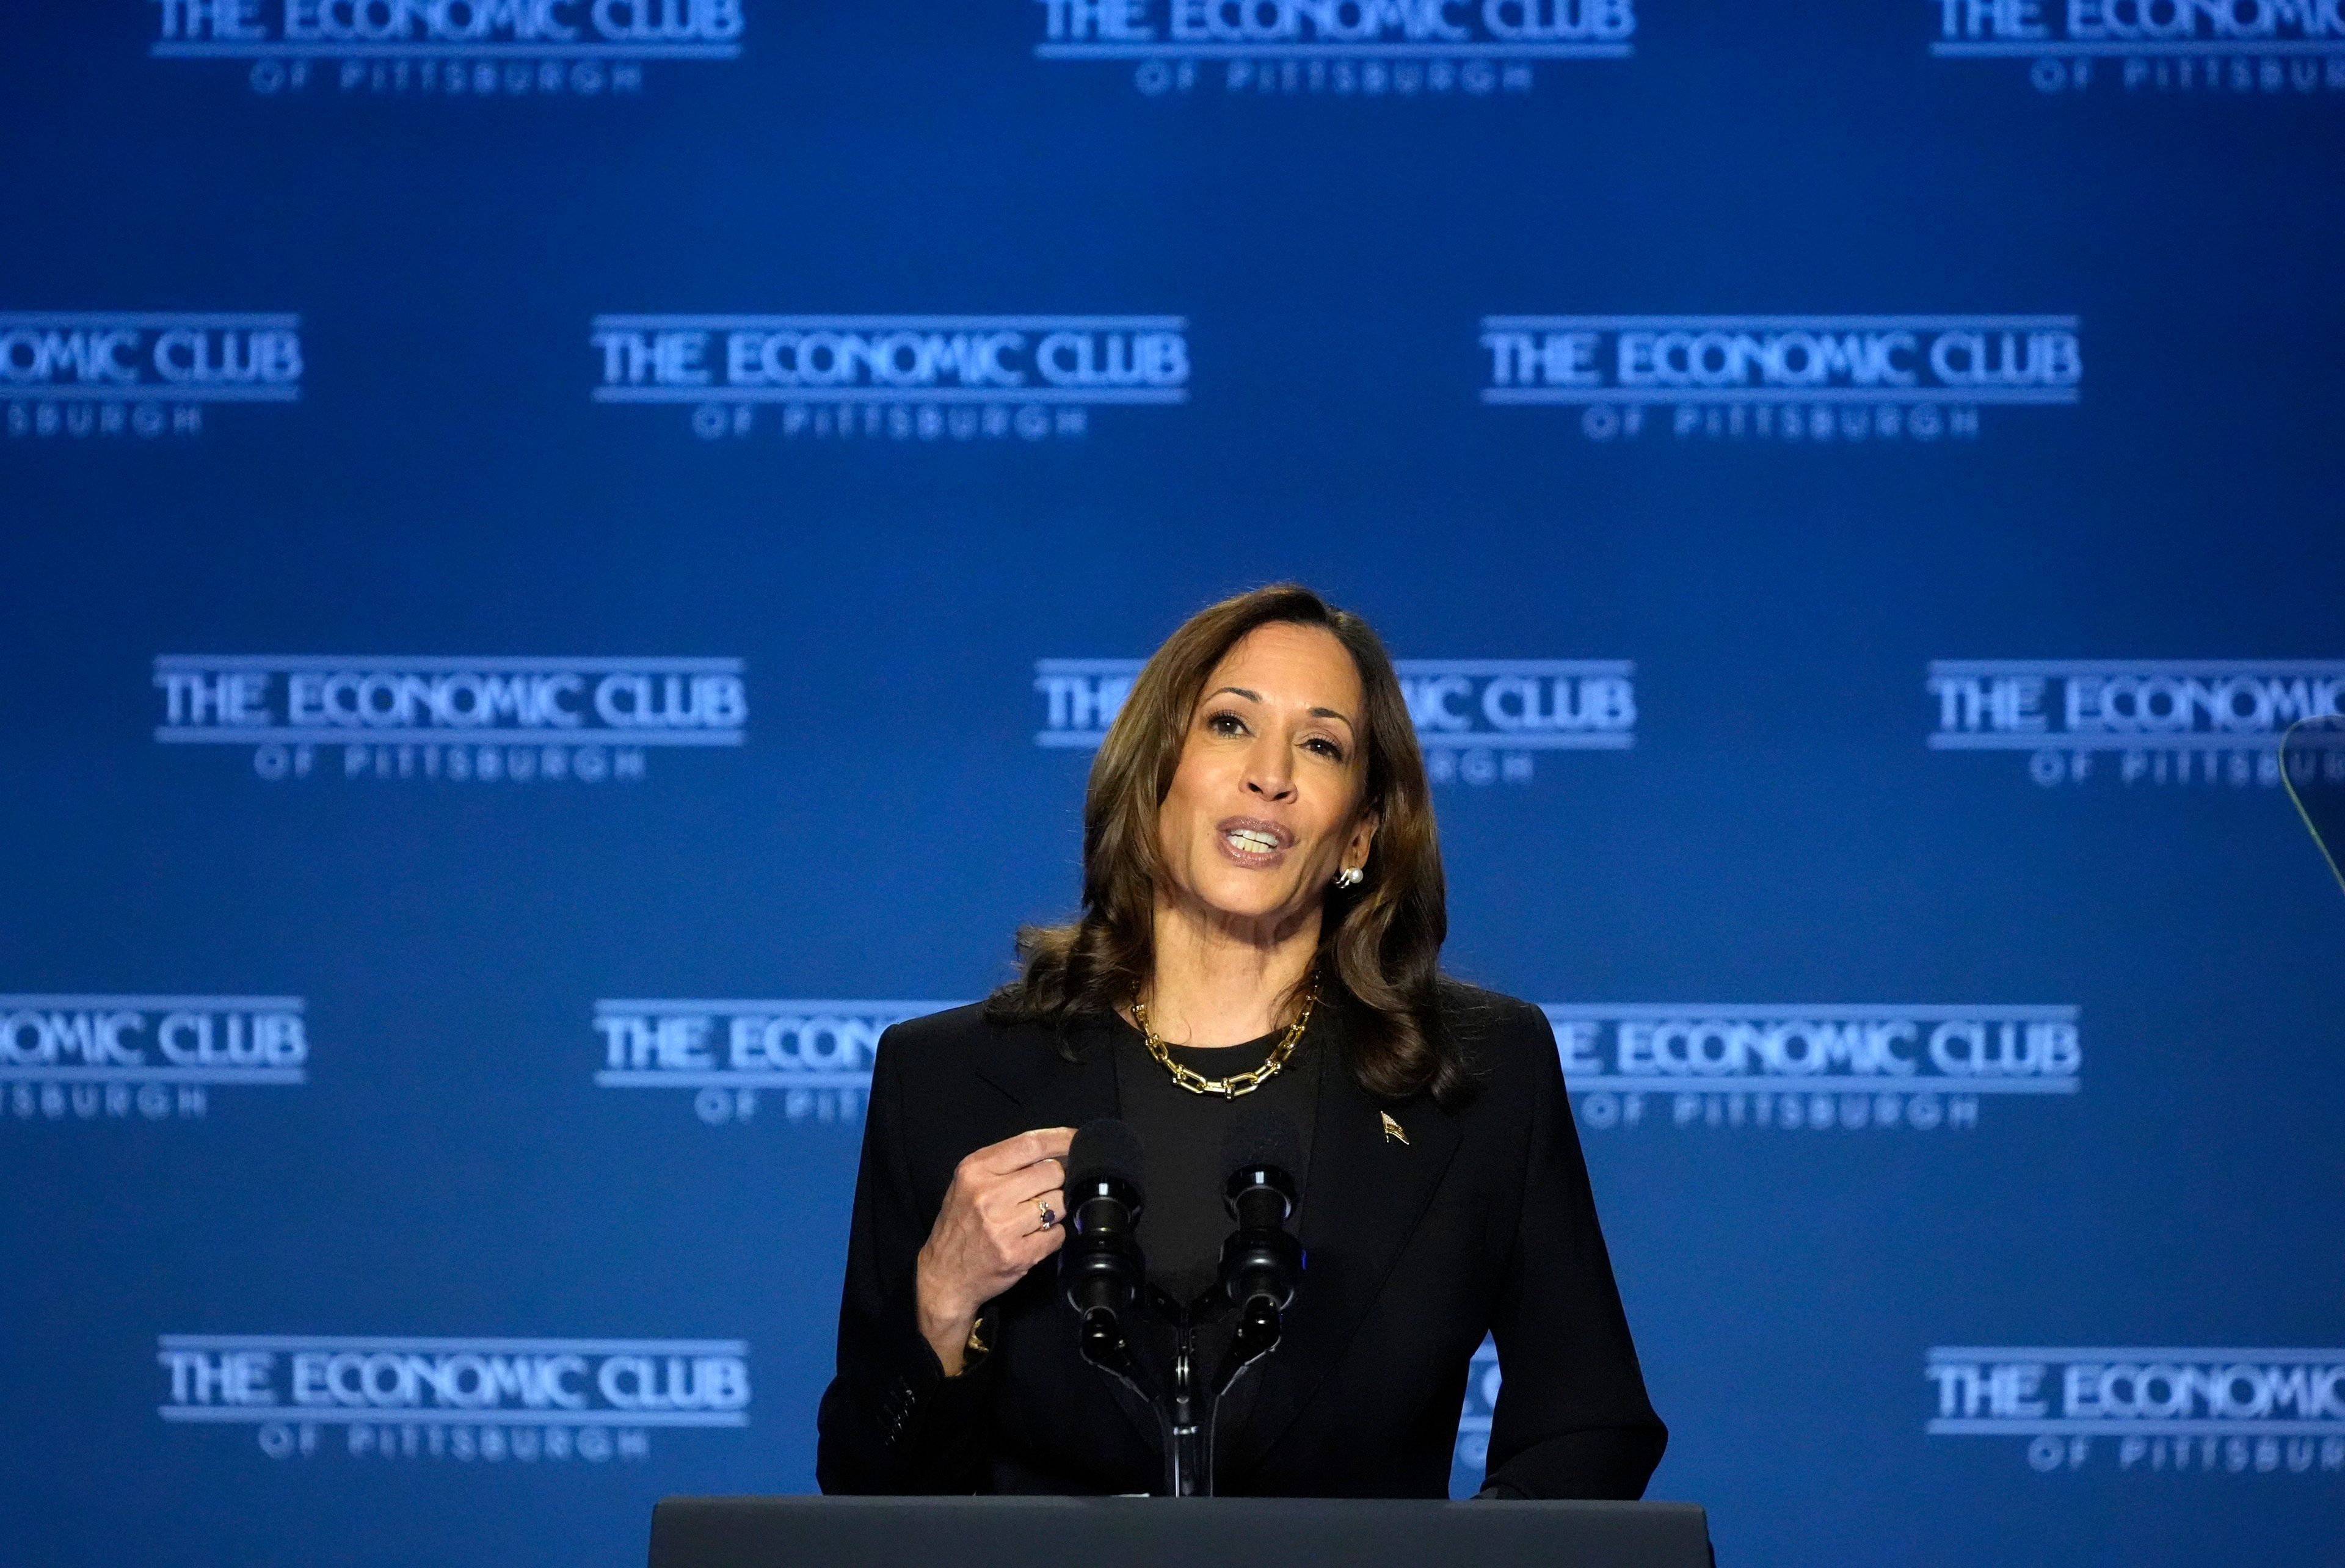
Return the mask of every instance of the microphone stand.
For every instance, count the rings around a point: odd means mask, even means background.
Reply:
[[[1284,1328],[1279,1309],[1261,1298],[1247,1303],[1226,1355],[1210,1382],[1201,1386],[1195,1334],[1201,1312],[1221,1300],[1215,1290],[1183,1310],[1161,1290],[1152,1303],[1172,1320],[1175,1334],[1168,1399],[1156,1406],[1161,1431],[1165,1433],[1165,1492],[1170,1496],[1216,1496],[1216,1443],[1223,1401],[1244,1373],[1280,1344]]]
[[[1223,1401],[1247,1371],[1277,1347],[1283,1339],[1283,1312],[1303,1262],[1300,1248],[1283,1228],[1294,1202],[1292,1181],[1281,1170],[1258,1169],[1232,1178],[1231,1205],[1242,1222],[1224,1247],[1221,1280],[1185,1306],[1153,1282],[1142,1287],[1145,1302],[1167,1320],[1174,1332],[1168,1388],[1159,1392],[1143,1378],[1126,1337],[1122,1308],[1071,1287],[1070,1299],[1081,1312],[1077,1349],[1085,1361],[1146,1405],[1155,1418],[1164,1462],[1164,1495],[1178,1497],[1215,1495],[1215,1446]],[[1254,1286],[1244,1290],[1237,1325],[1228,1351],[1210,1383],[1200,1389],[1196,1330],[1201,1320],[1218,1316],[1241,1291],[1239,1269],[1254,1271]],[[1119,1273],[1112,1255],[1084,1267],[1104,1281]],[[1145,1278],[1136,1246],[1129,1249],[1130,1277]],[[1279,1199],[1274,1215],[1258,1207],[1264,1196]]]
[[[1282,1314],[1268,1300],[1257,1298],[1244,1310],[1226,1356],[1210,1383],[1201,1390],[1197,1382],[1196,1318],[1158,1290],[1153,1304],[1172,1320],[1175,1340],[1168,1388],[1162,1393],[1149,1388],[1132,1355],[1118,1317],[1103,1310],[1085,1314],[1079,1331],[1078,1349],[1084,1361],[1149,1408],[1156,1421],[1164,1463],[1164,1496],[1215,1496],[1216,1440],[1223,1401],[1246,1371],[1278,1347],[1283,1336]]]
[[[1205,1478],[1205,1495],[1214,1495],[1213,1482],[1216,1472],[1215,1447],[1223,1400],[1245,1371],[1277,1347],[1283,1333],[1281,1312],[1264,1300],[1250,1302],[1213,1384],[1209,1410],[1204,1427],[1202,1470]]]
[[[1156,1416],[1161,1447],[1167,1456],[1168,1486],[1177,1482],[1181,1475],[1172,1457],[1177,1452],[1178,1433],[1166,1402],[1143,1383],[1116,1314],[1098,1310],[1084,1316],[1079,1331],[1078,1347],[1080,1354],[1093,1368],[1127,1391]]]
[[[1164,1495],[1178,1497],[1213,1495],[1211,1415],[1217,1413],[1217,1402],[1210,1407],[1204,1420],[1200,1419],[1201,1407],[1207,1404],[1197,1389],[1196,1312],[1210,1303],[1210,1294],[1185,1308],[1161,1288],[1152,1286],[1151,1303],[1173,1329],[1173,1345],[1167,1398],[1154,1402],[1160,1428],[1163,1435]]]
[[[1209,1431],[1201,1433],[1193,1381],[1194,1331],[1185,1318],[1177,1333],[1172,1367],[1172,1389],[1170,1416],[1172,1440],[1166,1448],[1168,1494],[1178,1497],[1194,1496],[1213,1494]]]

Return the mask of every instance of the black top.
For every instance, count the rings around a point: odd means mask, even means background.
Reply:
[[[1223,1144],[1233,1122],[1248,1113],[1283,1117],[1295,1127],[1300,1156],[1290,1174],[1305,1193],[1320,1053],[1313,1042],[1325,1028],[1315,1022],[1283,1068],[1241,1098],[1200,1094],[1184,1088],[1148,1053],[1136,1028],[1121,1027],[1112,1046],[1122,1119],[1132,1128],[1147,1155],[1147,1183],[1138,1235],[1151,1280],[1186,1313],[1192,1310],[1216,1282],[1220,1249],[1235,1224],[1224,1203]],[[1283,1028],[1254,1041],[1221,1048],[1168,1046],[1172,1060],[1213,1080],[1259,1068],[1286,1031]],[[1210,1379],[1221,1364],[1235,1324],[1214,1300],[1193,1313],[1200,1377]],[[1148,1335],[1161,1361],[1169,1358],[1171,1324],[1163,1333]]]
[[[1185,1304],[1214,1281],[1221,1243],[1234,1227],[1223,1202],[1223,1146],[1233,1121],[1246,1112],[1282,1116],[1295,1126],[1301,1146],[1300,1168],[1290,1172],[1301,1187],[1306,1184],[1318,1053],[1308,1034],[1282,1069],[1240,1098],[1202,1094],[1183,1087],[1146,1050],[1138,1031],[1127,1026],[1119,1032],[1113,1050],[1122,1119],[1133,1128],[1146,1152],[1148,1180],[1139,1237],[1149,1264],[1149,1277]],[[1168,1047],[1173,1061],[1213,1080],[1259,1068],[1286,1030],[1228,1048]]]
[[[1324,996],[1313,1020],[1312,1145],[1299,1236],[1309,1260],[1280,1346],[1250,1376],[1251,1407],[1222,1427],[1219,1490],[1229,1495],[1446,1497],[1470,1358],[1487,1334],[1496,1338],[1504,1381],[1491,1421],[1488,1481],[1500,1490],[1534,1497],[1638,1497],[1667,1438],[1648,1401],[1595,1212],[1551,1031],[1539,1009],[1487,992],[1444,985],[1447,1025],[1479,1068],[1479,1093],[1447,1110],[1423,1098],[1379,1106],[1345,1067],[1345,1040],[1356,1026],[1345,999]],[[1047,1262],[986,1307],[980,1337],[990,1351],[949,1380],[918,1329],[913,1268],[960,1158],[1021,1131],[1132,1114],[1116,1047],[1132,1031],[1111,1016],[1071,1028],[1064,1040],[1037,1026],[993,1027],[973,1006],[896,1026],[883,1037],[875,1064],[842,1296],[838,1373],[821,1401],[817,1474],[825,1492],[1113,1493],[1159,1490],[1163,1469],[1154,1424],[1079,1357],[1073,1320]]]

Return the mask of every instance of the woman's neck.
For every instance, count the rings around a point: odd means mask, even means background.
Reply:
[[[1320,933],[1320,911],[1314,906],[1284,928],[1218,919],[1210,912],[1160,900],[1153,919],[1153,968],[1145,999],[1152,1031],[1168,1042],[1200,1047],[1231,1046],[1259,1038],[1290,1021],[1286,1003],[1312,966]]]

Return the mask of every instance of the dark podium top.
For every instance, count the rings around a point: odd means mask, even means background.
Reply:
[[[665,1498],[655,1508],[649,1568],[1028,1568],[1043,1562],[1097,1562],[1121,1568],[1194,1568],[1198,1563],[1265,1563],[1286,1568],[1347,1568],[1354,1564],[1437,1565],[1467,1562],[1478,1568],[1713,1568],[1704,1511],[1698,1505],[1669,1502],[1008,1497],[806,1497]]]

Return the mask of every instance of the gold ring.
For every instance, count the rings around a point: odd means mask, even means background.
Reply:
[[[1059,1222],[1059,1217],[1045,1199],[1038,1198],[1034,1200],[1037,1204],[1041,1229],[1046,1230],[1055,1228]]]

